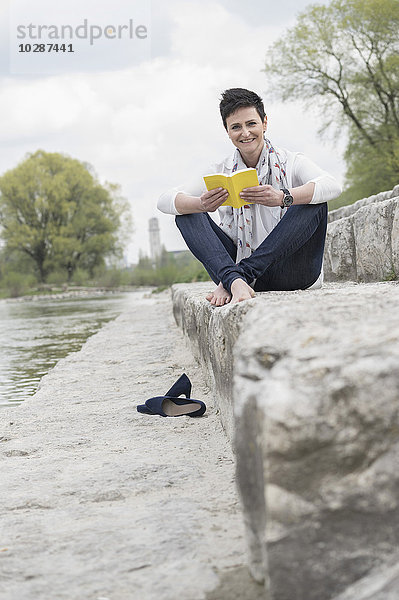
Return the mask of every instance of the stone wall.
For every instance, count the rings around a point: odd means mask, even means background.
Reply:
[[[379,281],[396,279],[399,275],[399,184],[391,191],[384,192],[358,201],[351,205],[329,212],[329,219],[324,258],[325,281],[342,281],[349,280],[362,282]]]
[[[399,403],[399,286],[395,281],[377,284],[331,283],[318,290],[262,293],[254,299],[238,305],[214,308],[203,298],[210,284],[177,285],[172,288],[175,318],[190,340],[195,354],[204,367],[215,396],[222,421],[233,444],[236,455],[236,477],[243,508],[251,574],[265,585],[265,598],[276,600],[390,600],[399,596],[398,566],[394,558],[399,542]]]

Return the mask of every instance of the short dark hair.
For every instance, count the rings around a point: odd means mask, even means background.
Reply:
[[[241,107],[254,107],[257,111],[262,121],[263,121],[266,115],[262,99],[258,94],[249,90],[242,88],[233,88],[223,91],[219,106],[221,115],[225,129],[227,130],[226,118],[229,116]]]

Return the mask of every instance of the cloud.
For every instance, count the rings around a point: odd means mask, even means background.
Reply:
[[[218,2],[174,1],[162,6],[162,12],[154,14],[154,21],[162,15],[162,25],[158,20],[154,31],[162,32],[161,44],[153,40],[154,55],[152,59],[126,68],[34,78],[6,77],[1,81],[0,108],[3,119],[0,134],[0,173],[15,166],[26,153],[40,149],[63,152],[93,165],[101,180],[121,183],[123,193],[131,202],[136,230],[129,251],[130,260],[136,260],[140,248],[148,253],[148,218],[158,216],[161,226],[161,239],[168,249],[182,249],[184,245],[173,218],[156,212],[157,197],[166,189],[185,181],[194,173],[203,172],[208,164],[230,153],[231,147],[219,117],[218,104],[221,91],[229,87],[249,87],[264,95],[270,123],[270,135],[276,144],[307,153],[323,167],[339,175],[343,168],[339,152],[322,146],[316,136],[317,121],[313,115],[306,115],[299,105],[281,105],[270,103],[267,97],[267,82],[261,70],[268,46],[282,33],[283,28],[246,20],[237,12],[232,13]]]
[[[172,54],[184,58],[187,62],[200,65],[210,65],[215,68],[222,67],[232,76],[245,73],[251,74],[256,66],[261,64],[268,44],[274,41],[280,32],[280,29],[263,23],[256,25],[249,25],[241,16],[231,12],[216,2],[186,2],[178,1],[169,5],[176,29],[172,41]]]

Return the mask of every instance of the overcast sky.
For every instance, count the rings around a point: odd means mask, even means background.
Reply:
[[[320,124],[315,113],[307,113],[302,105],[273,103],[268,96],[268,82],[262,70],[268,49],[295,21],[296,15],[310,3],[306,0],[217,0],[213,1],[151,0],[115,0],[100,8],[97,0],[68,0],[63,7],[53,0],[0,0],[0,113],[3,121],[0,130],[0,174],[16,166],[27,153],[41,149],[51,152],[62,152],[92,165],[100,180],[120,183],[123,194],[131,203],[135,229],[127,254],[129,261],[137,261],[139,249],[148,254],[148,218],[158,215],[161,228],[161,240],[168,250],[185,248],[172,217],[160,214],[156,208],[157,198],[163,191],[188,179],[194,173],[229,154],[232,148],[220,120],[218,109],[220,93],[228,87],[245,87],[255,90],[263,97],[269,120],[268,135],[276,145],[303,152],[342,181],[344,170],[342,156],[343,146],[321,141],[316,133]],[[65,40],[74,44],[75,53],[24,54],[17,52],[20,43],[33,43],[40,40],[17,39],[17,25],[83,25],[86,18],[88,25],[117,27],[129,24],[147,26],[148,38],[128,37],[128,28],[121,29],[121,39],[78,40]]]

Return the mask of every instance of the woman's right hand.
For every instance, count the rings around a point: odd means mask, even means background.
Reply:
[[[200,205],[204,212],[215,212],[227,199],[228,195],[228,191],[223,188],[217,188],[212,190],[204,192],[199,198],[200,202]]]

